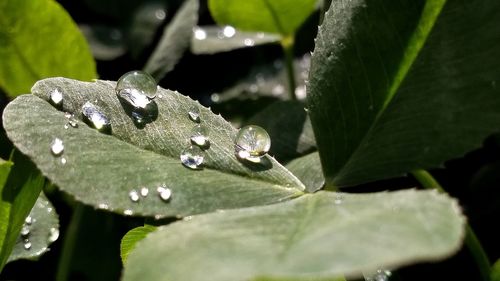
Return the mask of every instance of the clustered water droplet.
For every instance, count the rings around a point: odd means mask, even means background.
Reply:
[[[271,140],[269,134],[262,128],[258,126],[254,125],[250,125],[241,128],[237,134],[235,141],[235,150],[237,157],[243,160],[246,160],[257,163],[260,162],[261,158],[267,154],[270,148],[271,144]]]
[[[82,113],[85,118],[90,122],[93,127],[100,131],[104,131],[109,129],[111,124],[109,118],[96,106],[92,103],[90,102],[86,102],[82,107]]]
[[[388,281],[392,274],[392,272],[391,271],[382,269],[378,269],[373,275],[366,277],[365,275],[365,281]]]
[[[183,150],[180,155],[180,159],[183,165],[189,168],[194,169],[200,169],[202,164],[204,160],[204,153],[201,148],[200,148],[196,146],[190,145]]]
[[[148,74],[144,72],[140,71],[130,71],[121,76],[116,85],[116,92],[119,98],[123,99],[125,101],[135,108],[145,109],[153,100],[157,94],[157,85],[155,79]]]
[[[60,156],[63,154],[64,150],[64,145],[62,140],[58,138],[55,138],[52,142],[50,147],[51,151],[54,156]]]

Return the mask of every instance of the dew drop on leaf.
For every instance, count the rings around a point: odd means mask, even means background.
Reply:
[[[25,239],[24,242],[24,246],[23,246],[25,250],[30,250],[32,246],[31,242],[27,239]]]
[[[32,224],[34,220],[31,216],[27,216],[25,219],[25,222],[27,225],[31,225]]]
[[[108,130],[111,124],[108,117],[103,113],[100,109],[90,102],[86,102],[82,107],[82,112],[84,116],[90,122],[93,127],[100,131]]]
[[[130,93],[134,92],[145,96],[150,99],[154,99],[157,94],[157,90],[158,86],[154,78],[145,72],[141,71],[130,71],[121,76],[118,81],[116,86],[116,90],[117,94],[124,92],[128,92]]]
[[[197,27],[196,26],[193,30],[194,36],[195,39],[200,40],[205,40],[207,38],[207,34],[206,31],[201,28]]]
[[[162,185],[158,187],[157,190],[159,197],[164,201],[169,201],[171,197],[172,193],[172,191],[164,185]]]
[[[251,38],[247,38],[243,40],[245,41],[243,42],[245,46],[254,46],[255,43],[254,40],[250,39]]]
[[[199,125],[195,125],[191,131],[190,139],[192,143],[193,143],[201,147],[205,147],[209,145],[208,130],[205,126],[198,124]]]
[[[198,107],[197,106],[193,106],[189,109],[188,114],[189,118],[194,122],[200,122],[200,111]]]
[[[182,151],[180,155],[180,159],[183,165],[189,168],[194,169],[200,169],[202,164],[204,160],[203,152],[199,147],[190,145]]]
[[[262,128],[258,126],[253,125],[249,125],[244,127],[240,129],[236,137],[235,142],[235,148],[237,156],[241,159],[247,160],[253,162],[260,162],[260,158],[267,154],[270,148],[271,144],[271,140],[269,134]]]
[[[129,216],[133,215],[133,211],[129,209],[125,210],[124,210],[123,214],[127,216]]]
[[[138,202],[140,198],[139,195],[139,193],[135,190],[133,190],[129,192],[129,197],[132,202]]]
[[[140,190],[140,194],[142,197],[146,197],[149,193],[149,189],[146,187],[142,187]]]
[[[70,127],[77,128],[78,126],[78,122],[74,115],[74,114],[69,113],[65,113],[65,117],[67,118],[67,125],[72,126]],[[67,128],[66,126],[65,128]]]
[[[28,226],[27,225],[23,225],[23,226],[20,233],[22,237],[26,238],[27,237],[30,235],[30,230]]]
[[[58,228],[52,227],[49,231],[49,235],[48,239],[49,243],[55,242],[59,237],[59,235],[60,233]]]
[[[51,146],[51,151],[54,156],[58,156],[62,155],[63,151],[64,151],[64,147],[62,139],[56,138],[52,141]]]
[[[50,92],[50,100],[53,105],[58,106],[62,104],[63,100],[63,93],[61,89],[57,88],[56,88]]]
[[[365,275],[365,281],[388,281],[391,275],[392,275],[391,271],[388,270],[378,269],[374,274],[367,277]]]

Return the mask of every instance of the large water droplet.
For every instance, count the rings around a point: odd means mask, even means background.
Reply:
[[[201,147],[206,147],[209,145],[208,130],[205,126],[198,124],[199,125],[195,125],[191,131],[190,140],[195,144]]]
[[[63,94],[61,89],[57,88],[56,88],[50,92],[50,100],[54,106],[55,105],[58,106],[62,104],[63,100]]]
[[[193,106],[189,109],[188,114],[189,118],[194,122],[200,122],[200,111],[198,107],[197,106]]]
[[[379,269],[372,275],[367,277],[365,275],[365,281],[388,281],[391,275],[392,275],[391,271],[387,270]]]
[[[162,185],[158,187],[157,190],[159,196],[163,201],[167,201],[170,200],[172,194],[171,190],[164,185]]]
[[[63,151],[64,151],[64,147],[62,139],[56,138],[52,141],[51,146],[51,151],[54,156],[58,156],[62,155]]]
[[[109,129],[111,124],[108,118],[100,109],[90,102],[86,102],[82,107],[82,112],[83,114],[87,119],[97,130],[102,131]]]
[[[225,37],[229,38],[233,37],[236,33],[236,31],[234,27],[227,25],[229,26],[225,26],[222,31],[224,36]]]
[[[135,108],[145,109],[151,102],[156,96],[156,92],[157,88],[155,80],[150,76],[144,72],[136,71],[125,73],[118,81],[116,88],[116,92],[118,97],[122,99]]]
[[[253,162],[260,162],[260,158],[267,154],[269,150],[271,145],[271,141],[270,137],[266,131],[262,128],[258,126],[254,125],[250,125],[244,127],[240,129],[236,137],[235,142],[235,148],[237,156],[241,159],[244,159]]]
[[[202,164],[204,160],[203,152],[199,147],[195,146],[189,146],[183,150],[180,155],[180,159],[183,165],[189,168],[194,169],[200,169]]]
[[[58,228],[56,228],[52,227],[51,229],[50,227],[48,241],[51,243],[57,240],[59,236],[60,233]]]
[[[139,193],[135,190],[133,190],[129,192],[129,197],[132,202],[138,202],[140,198],[139,195]]]

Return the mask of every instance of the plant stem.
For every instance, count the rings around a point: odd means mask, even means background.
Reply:
[[[469,224],[467,222],[466,228],[466,232],[465,243],[472,255],[477,265],[481,275],[483,281],[490,281],[490,276],[491,264],[480,242],[475,233]],[[420,182],[420,183],[424,188],[429,189],[435,189],[442,193],[446,193],[446,192],[433,176],[428,172],[424,170],[417,170],[410,173]]]
[[[294,66],[294,40],[293,36],[283,38],[281,42],[285,58],[286,68],[288,80],[289,95],[291,100],[297,100],[295,93],[296,86]]]
[[[74,250],[76,243],[79,228],[80,224],[84,211],[85,206],[81,204],[77,204],[74,209],[72,216],[71,221],[67,229],[64,239],[62,251],[59,261],[58,266],[56,277],[56,281],[67,281],[69,276],[71,262],[73,255]]]

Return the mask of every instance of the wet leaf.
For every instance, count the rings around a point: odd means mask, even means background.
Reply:
[[[200,215],[162,227],[142,240],[128,258],[123,277],[123,281],[148,280],[196,280],[241,281],[259,277],[288,278],[310,278],[347,276],[360,277],[362,271],[374,270],[379,267],[394,268],[416,262],[433,261],[445,258],[460,248],[464,232],[464,220],[456,201],[447,196],[433,191],[406,190],[392,193],[342,194],[327,192],[320,192],[279,204]]]
[[[24,93],[28,93],[30,88],[36,81],[46,77],[63,76],[83,80],[90,80],[97,77],[94,61],[89,48],[78,28],[64,9],[54,0],[27,0],[23,1],[5,0],[0,3],[0,11],[2,15],[0,19],[0,87],[13,97]]]
[[[498,81],[500,74],[500,49],[492,46],[500,42],[499,18],[500,2],[492,0],[456,1],[398,1],[334,0],[319,31],[311,64],[308,106],[328,186],[343,187],[388,178],[400,176],[414,169],[440,167],[443,162],[479,147],[487,136],[497,131],[500,120],[500,99]]]
[[[43,173],[62,190],[72,195],[78,201],[97,207],[121,213],[150,216],[182,216],[222,209],[269,204],[292,198],[302,194],[303,184],[275,160],[266,156],[259,165],[238,160],[235,155],[234,141],[237,131],[227,122],[196,102],[176,92],[160,89],[154,103],[155,108],[148,113],[148,120],[141,124],[136,123],[127,106],[121,104],[115,92],[115,82],[101,81],[90,83],[61,78],[53,78],[40,81],[32,88],[33,95],[20,96],[8,105],[4,112],[4,126],[9,137],[18,148],[32,159]],[[194,106],[199,107],[201,124],[209,130],[210,147],[204,151],[204,163],[201,170],[194,170],[184,167],[179,159],[180,153],[189,145],[192,128],[197,124],[188,117],[188,111]],[[81,108],[88,100],[98,106],[111,122],[110,135],[101,133],[80,120],[78,128],[67,126],[68,121],[64,112],[74,113],[77,118],[82,118]],[[50,94],[57,87],[64,95],[62,110],[58,110],[48,102]],[[58,157],[51,154],[50,145],[55,138],[62,139],[65,151]],[[129,193],[134,190],[138,192],[141,187],[147,187],[150,193],[135,203],[129,197]],[[159,198],[156,188],[163,184],[173,192],[167,203]]]

